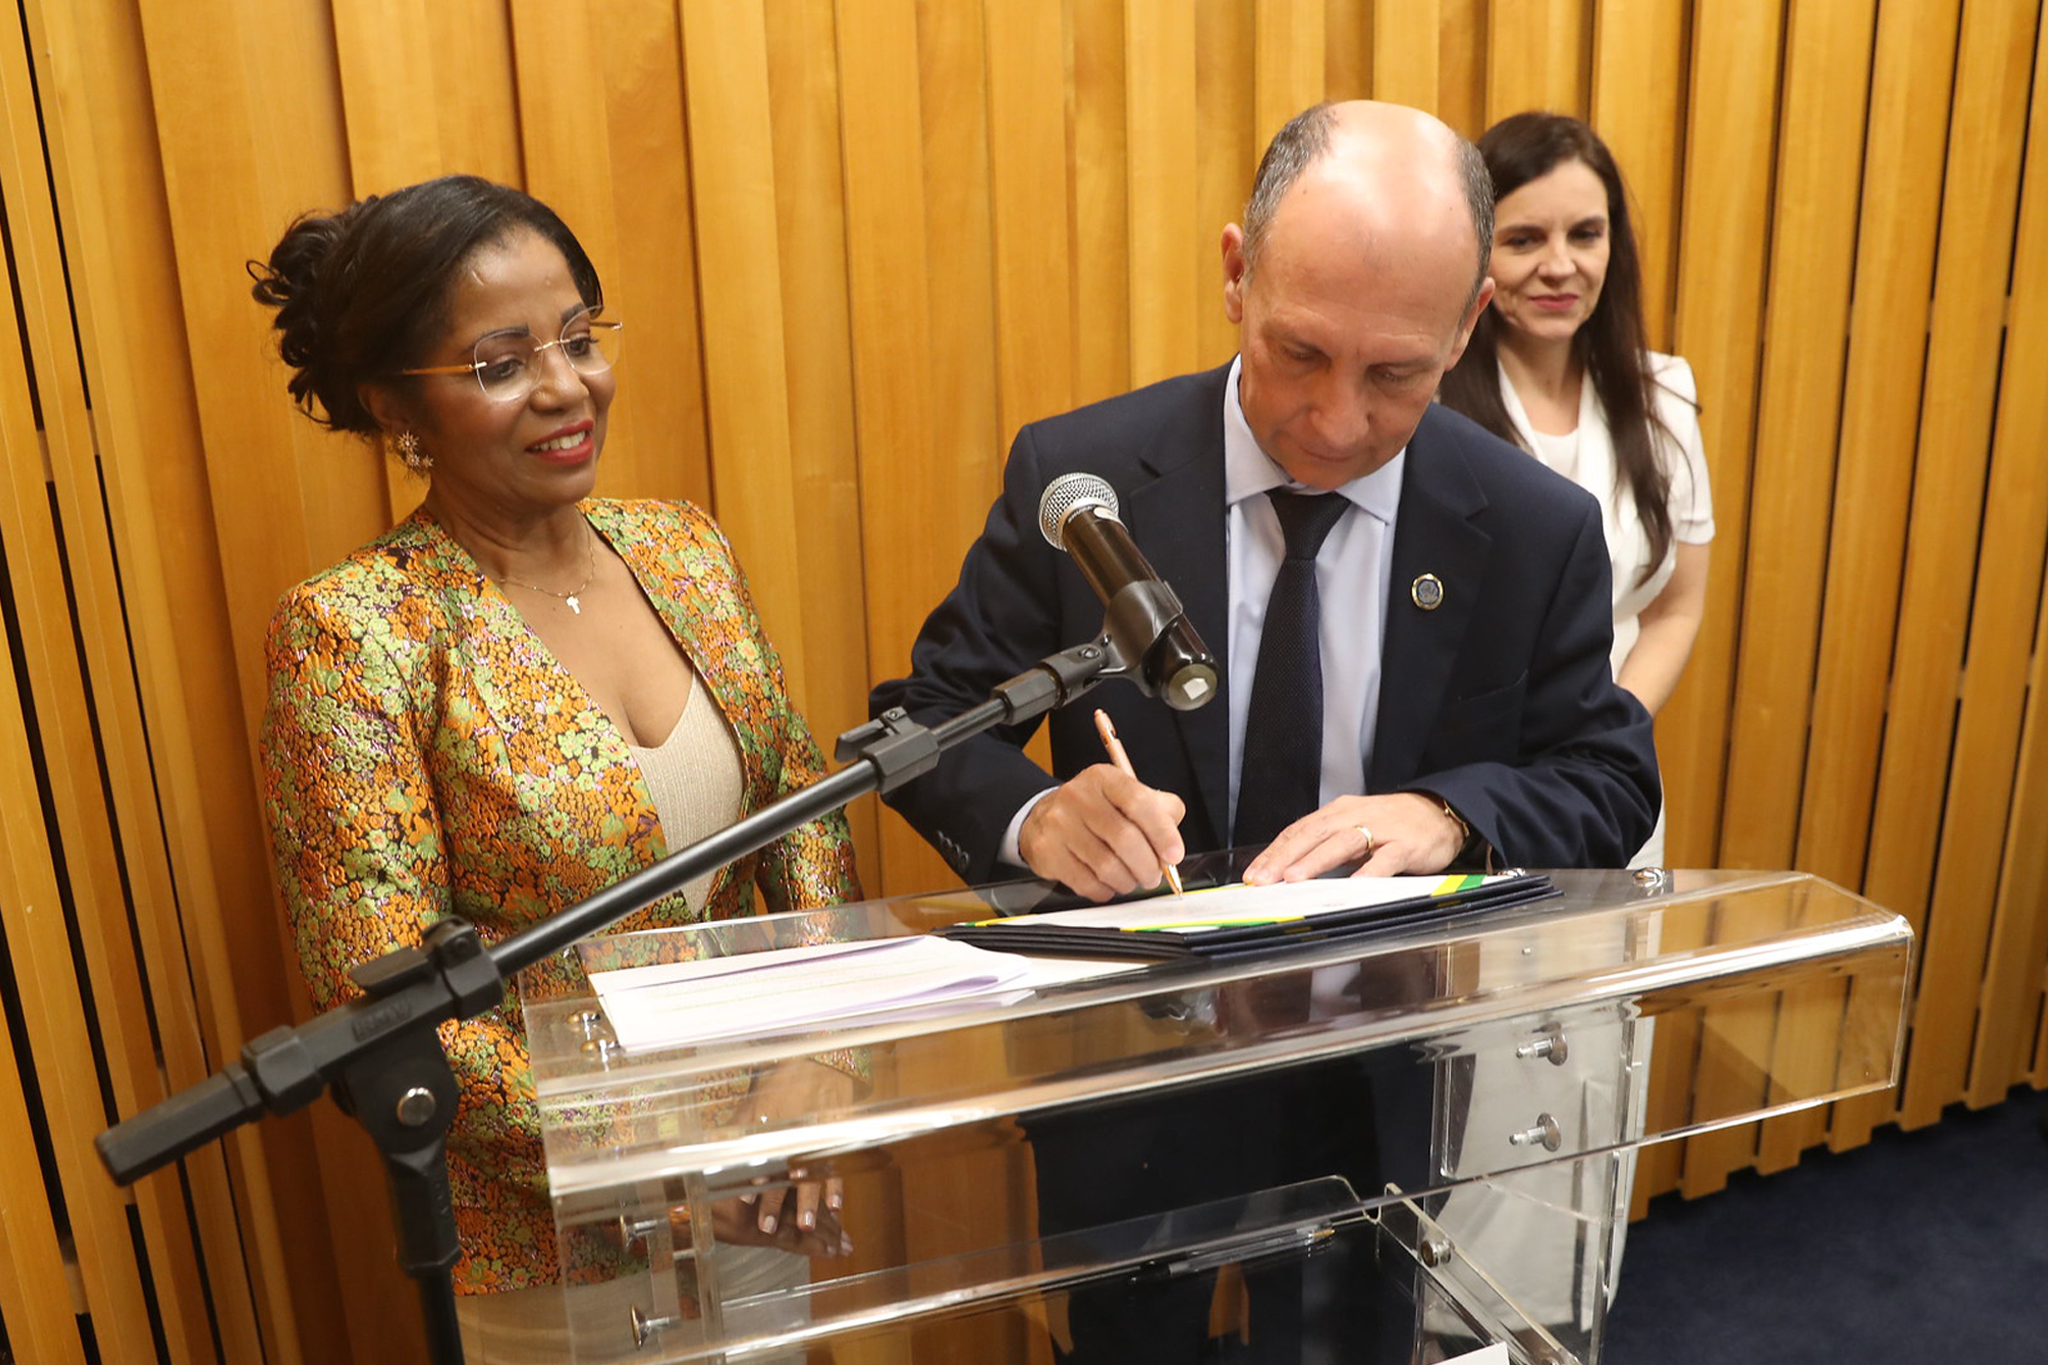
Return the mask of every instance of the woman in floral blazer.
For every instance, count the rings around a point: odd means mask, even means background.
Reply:
[[[317,421],[378,439],[430,480],[424,505],[401,525],[285,595],[268,634],[269,697],[262,757],[276,865],[304,975],[321,1009],[353,995],[348,968],[418,938],[439,917],[460,914],[496,943],[822,775],[820,751],[794,706],[728,543],[710,518],[692,505],[590,498],[613,390],[618,325],[605,320],[595,270],[560,219],[524,194],[469,177],[447,177],[296,223],[256,274],[258,299],[273,307],[294,395]],[[441,1031],[463,1090],[448,1155],[463,1256],[454,1273],[458,1294],[492,1294],[555,1282],[558,1273],[531,1071],[514,1003]],[[620,922],[621,931],[750,914],[818,907],[859,895],[846,823],[834,814]],[[790,1226],[780,1244],[813,1252]]]

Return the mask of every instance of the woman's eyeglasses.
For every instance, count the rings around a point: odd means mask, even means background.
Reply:
[[[622,323],[597,319],[594,310],[584,310],[567,319],[557,340],[539,343],[527,330],[508,330],[488,333],[477,341],[469,364],[420,367],[401,370],[403,376],[472,373],[485,395],[495,400],[511,401],[526,398],[541,381],[545,353],[556,349],[573,370],[586,376],[606,372],[618,361]]]

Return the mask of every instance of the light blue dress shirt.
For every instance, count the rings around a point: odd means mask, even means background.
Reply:
[[[1406,452],[1405,448],[1380,469],[1329,492],[1352,503],[1325,539],[1316,559],[1324,704],[1320,802],[1363,791],[1371,756],[1380,689],[1385,606]],[[1226,474],[1226,550],[1229,577],[1228,682],[1231,819],[1236,809],[1245,730],[1267,603],[1284,553],[1284,539],[1266,491],[1278,487],[1314,493],[1295,482],[1258,446],[1246,422],[1237,392],[1241,360],[1234,362],[1226,383],[1223,415]]]

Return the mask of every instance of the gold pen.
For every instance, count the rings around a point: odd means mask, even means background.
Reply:
[[[1124,774],[1136,779],[1135,771],[1109,717],[1103,709],[1094,710],[1094,719],[1100,736],[1113,765]],[[1162,863],[1162,872],[1176,899],[1184,895],[1183,886],[1176,866],[1170,863]]]

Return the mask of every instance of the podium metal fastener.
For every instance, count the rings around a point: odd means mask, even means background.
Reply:
[[[1507,1139],[1512,1146],[1539,1146],[1550,1152],[1556,1152],[1560,1148],[1562,1141],[1561,1129],[1554,1116],[1547,1112],[1539,1113],[1536,1124],[1525,1131],[1510,1133]]]
[[[1569,1058],[1570,1050],[1568,1041],[1561,1031],[1554,1030],[1539,1038],[1516,1047],[1515,1056],[1523,1059],[1546,1058],[1554,1065],[1563,1065]]]
[[[660,1316],[645,1312],[635,1304],[630,1311],[630,1319],[635,1347],[645,1347],[672,1328],[682,1325],[685,1319],[678,1315]]]
[[[618,1231],[623,1247],[630,1248],[642,1242],[666,1222],[667,1218],[635,1218],[623,1212],[618,1219]]]

